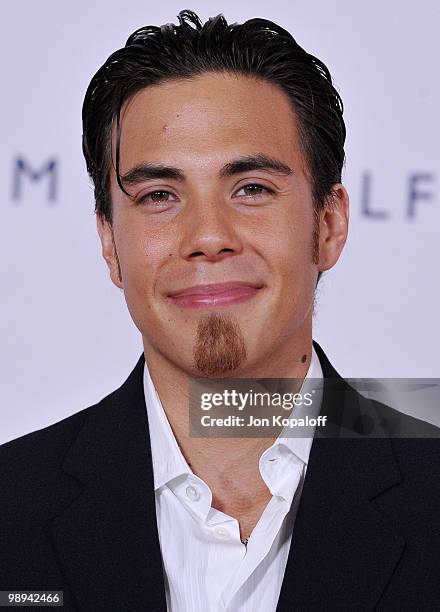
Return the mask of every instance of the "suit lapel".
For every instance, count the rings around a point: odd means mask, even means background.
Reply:
[[[375,504],[379,498],[383,501],[389,489],[398,484],[401,478],[390,441],[385,432],[378,438],[356,439],[356,433],[366,419],[370,423],[369,411],[374,408],[342,380],[333,368],[319,345],[314,342],[324,373],[324,390],[321,414],[328,415],[330,429],[318,431],[313,442],[277,610],[281,612],[295,610],[373,610],[398,563],[404,548],[404,540]],[[354,430],[350,438],[338,437],[337,427]]]
[[[63,470],[80,483],[83,490],[65,510],[51,521],[49,533],[68,582],[81,609],[100,610],[166,610],[162,563],[156,520],[154,486],[147,416],[143,388],[144,355],[142,355],[130,376],[121,388],[90,409],[83,428],[64,459]]]

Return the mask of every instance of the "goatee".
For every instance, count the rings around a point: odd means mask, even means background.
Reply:
[[[207,316],[202,318],[199,322],[194,350],[194,366],[202,376],[216,376],[230,374],[237,370],[246,358],[246,349],[244,339],[240,327],[235,321],[216,313],[211,313]]]

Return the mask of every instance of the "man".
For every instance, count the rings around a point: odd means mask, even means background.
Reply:
[[[341,101],[325,65],[299,47],[288,32],[263,18],[229,26],[220,14],[203,25],[192,11],[181,11],[178,25],[148,26],[131,35],[125,47],[112,55],[92,79],[83,104],[83,148],[95,189],[98,232],[113,283],[123,290],[131,316],[142,336],[144,352],[126,382],[101,402],[56,424],[4,445],[0,450],[2,499],[0,586],[3,590],[62,590],[66,610],[268,611],[273,610],[435,610],[440,602],[436,566],[439,549],[434,530],[439,512],[437,440],[435,428],[363,398],[340,378],[317,343],[312,343],[312,319],[315,289],[321,274],[336,265],[348,232],[348,195],[341,182],[345,134]],[[324,380],[324,390],[314,404],[314,414],[328,417],[328,424],[304,438],[262,437],[193,437],[188,430],[188,401],[192,379],[216,382],[224,378]]]

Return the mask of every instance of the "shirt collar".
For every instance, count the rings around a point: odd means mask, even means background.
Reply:
[[[145,358],[144,375],[144,385],[145,401],[147,410],[154,479],[154,488],[156,490],[173,479],[184,474],[193,474],[179,447],[164,410],[158,394],[153,382]]]
[[[316,426],[309,425],[305,427],[291,428],[285,427],[271,446],[262,453],[259,462],[260,472],[271,493],[283,498],[290,506],[302,474],[307,468],[311,447]],[[307,417],[312,418],[317,417],[321,409],[322,399],[322,384],[323,374],[320,362],[313,346],[310,365],[299,392],[303,395],[310,392],[313,398],[311,406],[300,405],[293,408],[289,416],[299,419]]]
[[[309,417],[309,419],[318,417],[321,409],[323,390],[323,371],[317,353],[312,345],[312,354],[310,364],[299,393],[303,395],[310,393],[313,399],[310,406],[302,404],[293,409],[290,415],[298,419]],[[307,465],[309,457],[316,426],[311,425],[296,428],[285,427],[275,441],[271,448],[281,444],[294,453],[301,461]]]
[[[155,490],[184,474],[190,474],[197,479],[184,457],[174,435],[153,382],[145,359],[143,383],[148,420],[154,479],[154,486]],[[296,437],[291,437],[285,434],[292,434],[292,430],[284,429],[272,445],[260,456],[260,471],[262,471],[262,460],[270,458],[277,450],[279,446],[283,447],[283,455],[286,450],[292,452],[302,463],[307,464],[314,435],[314,427],[309,427],[310,436],[304,437],[304,433]],[[322,397],[322,386],[319,381],[323,376],[321,364],[313,346],[311,361],[300,391],[304,393],[315,389],[313,404],[306,409],[309,417],[318,416],[321,407]],[[305,415],[305,409],[301,405],[294,409],[298,418]]]

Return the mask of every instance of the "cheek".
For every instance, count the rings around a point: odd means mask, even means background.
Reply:
[[[312,217],[305,216],[302,218],[298,215],[293,218],[286,215],[270,228],[265,240],[261,248],[265,250],[269,260],[276,269],[284,276],[293,276],[298,277],[306,268],[312,264],[313,222]]]
[[[144,334],[146,329],[151,327],[156,318],[155,311],[155,293],[157,273],[159,265],[157,251],[151,241],[147,239],[145,235],[131,236],[131,240],[124,240],[121,265],[125,300],[132,319],[140,332]]]
[[[127,296],[131,296],[140,295],[145,296],[153,294],[157,272],[163,259],[164,246],[163,241],[145,231],[144,232],[139,225],[136,228],[130,227],[122,230],[120,235],[124,237],[119,241],[119,256],[124,282],[124,289]]]
[[[272,243],[271,252],[273,279],[273,298],[278,320],[280,325],[294,326],[306,316],[314,293],[314,268],[312,252],[313,228],[312,219],[296,220],[290,224],[286,222],[278,228],[277,239]]]

